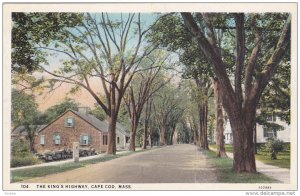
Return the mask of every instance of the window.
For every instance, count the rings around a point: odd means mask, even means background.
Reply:
[[[45,145],[45,135],[41,135],[40,138],[40,143],[41,145]]]
[[[120,141],[120,138],[118,136],[117,138],[117,142],[119,145]]]
[[[130,138],[131,137],[126,136],[126,143],[128,143]]]
[[[276,138],[277,137],[277,133],[276,130],[270,128],[264,127],[263,129],[264,133],[264,137],[271,138]]]
[[[73,117],[67,117],[65,121],[65,126],[68,127],[74,127],[75,123],[75,118]]]
[[[55,144],[57,145],[61,143],[61,137],[59,133],[55,133],[53,137],[54,143]]]
[[[83,145],[89,145],[91,142],[91,137],[89,135],[83,134],[84,135],[80,135],[80,144]]]
[[[108,136],[107,135],[103,135],[103,145],[107,145],[108,143]]]
[[[276,121],[276,116],[272,115],[268,116],[266,118],[267,121]]]

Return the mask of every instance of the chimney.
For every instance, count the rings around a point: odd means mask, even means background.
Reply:
[[[90,108],[88,107],[78,107],[78,112],[82,114],[87,115],[89,114]]]

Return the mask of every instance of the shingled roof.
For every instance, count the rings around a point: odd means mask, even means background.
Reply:
[[[88,122],[88,123],[92,125],[99,130],[104,132],[108,132],[108,123],[104,121],[99,120],[99,119],[94,116],[90,114],[84,114],[73,110],[71,111],[80,117],[84,120]]]
[[[100,131],[104,132],[108,132],[109,126],[108,122],[106,121],[102,121],[94,116],[94,115],[82,113],[77,111],[71,110],[67,110],[67,111],[53,121],[47,125],[43,125],[43,126],[38,132],[42,131],[43,129],[61,117],[66,113],[69,111],[70,111],[88,123]],[[118,122],[116,127],[118,131],[125,135],[129,137],[129,133],[126,132],[120,123],[119,124]]]

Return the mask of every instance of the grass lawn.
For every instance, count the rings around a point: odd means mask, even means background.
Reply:
[[[271,160],[269,156],[265,153],[260,151],[259,150],[257,155],[255,155],[256,159],[266,164],[275,166],[283,168],[290,168],[290,151],[287,151],[279,152],[277,156],[277,160]],[[229,144],[226,144],[225,147],[226,152],[233,152],[233,146]],[[215,144],[209,146],[213,148],[215,149],[217,148]]]
[[[267,164],[283,168],[287,168],[290,169],[290,151],[282,151],[284,152],[279,152],[277,155],[277,160],[271,160],[269,156],[263,153],[259,152],[257,153],[259,154],[255,155],[256,159],[266,164]]]
[[[233,150],[233,146],[230,144],[225,144],[225,151],[227,152],[231,152],[232,154]],[[210,144],[209,147],[211,147],[215,149],[217,149],[217,148],[216,144]]]
[[[97,158],[83,161],[81,161],[78,163],[71,162],[55,166],[44,166],[32,168],[16,170],[15,171],[11,171],[11,182],[16,182],[25,180],[36,177],[39,177],[51,174],[58,173],[78,168],[83,167],[90,164],[94,164],[107,161],[132,154],[147,151],[152,149],[146,149],[148,150],[144,150],[133,152],[129,152],[121,154],[113,155],[105,155],[102,157]]]
[[[266,176],[266,175],[259,173],[252,174],[248,173],[244,173],[240,174],[235,173],[232,168],[233,162],[234,161],[230,158],[217,158],[215,152],[211,151],[207,151],[207,154],[210,159],[214,165],[217,169],[218,173],[218,181],[222,183],[274,183],[279,182],[275,180]]]

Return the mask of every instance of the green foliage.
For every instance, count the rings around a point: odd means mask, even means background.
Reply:
[[[65,112],[70,109],[77,111],[78,109],[79,104],[77,103],[73,100],[69,98],[66,98],[64,101],[47,109],[44,114],[46,117],[46,122],[43,123],[48,123],[52,121]]]
[[[169,14],[171,15],[162,16],[155,25],[149,35],[149,40],[154,43],[159,45],[160,47],[165,48],[169,51],[175,52],[179,55],[179,59],[182,64],[184,64],[184,72],[182,76],[185,78],[195,78],[199,77],[199,75],[203,74],[208,75],[212,75],[212,71],[206,59],[199,48],[196,42],[190,38],[191,36],[187,28],[185,27],[181,18],[178,14]]]
[[[30,149],[30,145],[28,141],[19,139],[16,139],[12,141],[11,161],[11,167],[17,167],[22,166],[33,165],[39,162],[37,157],[36,157],[31,153]]]
[[[288,62],[286,63],[282,63],[278,68],[277,72],[273,78],[271,80],[263,93],[260,103],[261,112],[259,116],[257,117],[259,118],[258,122],[261,124],[266,125],[267,123],[266,122],[262,122],[262,119],[264,119],[268,116],[273,116],[271,115],[278,117],[283,121],[284,121],[288,124],[290,124],[290,111],[291,113],[290,104],[290,80],[291,70],[290,63]]]
[[[277,159],[277,154],[283,150],[284,144],[283,146],[283,141],[276,139],[269,139],[262,149],[260,150],[266,152],[267,154],[270,158],[271,159]]]
[[[49,45],[51,41],[59,39],[63,39],[64,29],[75,26],[81,23],[82,14],[68,13],[41,13],[37,12],[33,13],[13,12],[12,15],[13,26],[12,31],[12,72],[18,72],[22,73],[27,72],[31,72],[37,69],[40,64],[46,62],[44,55],[44,53],[36,48],[38,44],[45,45]]]
[[[16,155],[18,156],[13,156],[11,159],[11,167],[15,167],[26,166],[37,164],[39,162],[38,158],[32,155],[22,156]]]
[[[107,119],[107,115],[104,111],[99,105],[94,105],[96,106],[92,111],[91,109],[90,114],[94,115],[94,116],[102,121],[103,121]]]
[[[38,112],[37,108],[38,106],[33,96],[28,94],[23,91],[15,90],[17,89],[12,89],[12,105],[11,118],[14,125],[20,125],[26,123],[33,123],[37,120]]]

